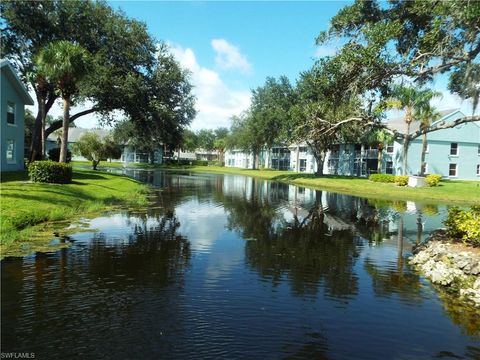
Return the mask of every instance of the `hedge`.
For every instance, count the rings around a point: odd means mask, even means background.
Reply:
[[[206,160],[192,160],[184,159],[176,160],[170,159],[164,162],[168,165],[170,164],[175,165],[181,165],[204,166],[208,166],[208,161]]]
[[[394,182],[395,176],[391,174],[371,174],[368,179],[371,181],[375,182],[392,183]]]
[[[55,162],[55,161],[48,160],[46,161],[36,161],[31,163],[28,168],[29,174],[31,181],[35,182],[50,183],[58,183],[63,184],[70,183],[72,179],[72,166],[68,164]]]

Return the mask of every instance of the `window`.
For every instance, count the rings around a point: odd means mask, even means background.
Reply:
[[[307,149],[306,147],[299,147],[299,152],[302,153],[306,153]],[[479,152],[480,154],[480,149]]]
[[[455,164],[451,163],[450,165],[449,163],[449,176],[452,177],[456,177],[457,175],[457,164]]]
[[[11,125],[15,124],[15,104],[12,102],[8,101],[7,104],[7,124],[11,124]]]
[[[478,145],[478,154],[480,157],[480,145]]]
[[[393,162],[391,161],[387,161],[386,164],[386,174],[393,174]]]
[[[387,149],[386,147],[387,154],[388,152],[390,154],[394,152],[394,144],[395,143],[391,142],[387,144]]]
[[[451,143],[450,154],[450,155],[457,156],[458,154],[458,143]]]
[[[477,176],[480,176],[480,164],[477,164]]]
[[[13,163],[16,161],[15,150],[15,140],[7,140],[6,158],[7,162],[12,163]]]
[[[307,163],[306,159],[300,159],[300,165],[299,170],[302,172],[306,171],[306,163]]]

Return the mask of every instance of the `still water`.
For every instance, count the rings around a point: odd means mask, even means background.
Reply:
[[[77,233],[65,240],[72,243],[70,248],[51,253],[40,253],[24,258],[7,258],[1,262],[1,352],[34,352],[37,359],[154,359],[195,358],[262,359],[293,358],[320,359],[480,359],[480,314],[459,304],[445,293],[436,289],[409,267],[406,261],[414,245],[440,226],[446,212],[446,207],[399,202],[387,203],[233,175],[178,174],[158,171],[135,171],[132,175],[159,187],[150,207],[144,212],[120,211],[89,220],[90,230]]]

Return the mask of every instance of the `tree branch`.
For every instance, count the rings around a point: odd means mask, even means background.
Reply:
[[[94,107],[90,109],[82,111],[76,114],[71,116],[69,120],[69,124],[73,122],[80,117],[97,111],[98,109]],[[45,132],[47,137],[52,133],[57,130],[61,128],[62,126],[63,121],[62,120],[58,120],[53,122]]]
[[[447,123],[433,127],[434,128],[430,127],[426,129],[420,129],[413,133],[409,136],[408,135],[404,135],[404,137],[408,136],[411,140],[415,139],[424,134],[444,129],[452,128],[465,123],[480,121],[480,115],[475,115],[477,116],[468,116],[455,120],[452,122]]]

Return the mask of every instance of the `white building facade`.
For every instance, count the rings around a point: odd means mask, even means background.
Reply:
[[[480,122],[473,122],[460,125],[453,128],[434,131],[427,134],[428,149],[426,155],[426,173],[440,174],[445,178],[453,179],[480,180]],[[379,149],[365,144],[337,144],[327,153],[323,170],[323,174],[367,177],[373,173],[383,173],[397,175],[403,173],[403,143],[400,138]],[[279,170],[287,170],[299,172],[315,173],[317,169],[317,163],[311,150],[306,143],[283,146],[275,146],[260,153],[257,166]],[[406,174],[415,175],[420,173],[420,161],[422,145],[422,138],[413,139],[409,147]],[[240,150],[226,151],[225,158],[225,167],[253,168],[253,155]],[[458,110],[447,110],[442,112],[442,118],[431,125],[433,128],[466,116]],[[388,126],[402,134],[406,129],[403,119],[389,121]],[[411,128],[411,133],[417,130],[419,126],[418,122],[413,122]]]

